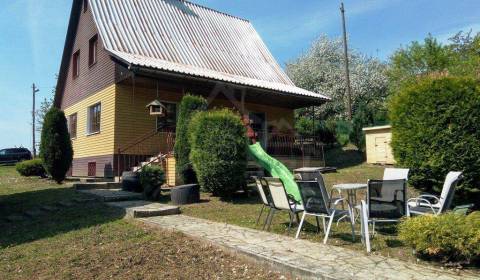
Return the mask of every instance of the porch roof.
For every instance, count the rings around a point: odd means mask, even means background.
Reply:
[[[129,66],[156,69],[162,71],[252,87],[325,101],[330,100],[328,96],[296,87],[279,65],[249,21],[232,16],[184,0],[160,0],[156,1],[144,0],[137,1],[127,0],[110,1],[100,0],[90,0],[93,16],[106,50],[113,56]]]

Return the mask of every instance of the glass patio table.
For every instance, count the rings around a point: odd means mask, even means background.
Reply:
[[[340,193],[344,190],[347,194],[347,198],[346,199],[349,206],[349,209],[353,209],[351,210],[354,211],[357,201],[357,192],[358,190],[367,189],[368,185],[364,183],[344,183],[342,184],[337,184],[333,185],[333,189],[336,190]]]

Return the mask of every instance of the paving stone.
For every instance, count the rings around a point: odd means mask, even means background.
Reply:
[[[463,279],[468,280],[480,278],[467,272],[462,272],[458,274],[428,266],[403,261],[376,255],[369,255],[361,251],[355,251],[337,246],[323,244],[257,230],[249,229],[223,223],[218,223],[182,215],[164,216],[139,219],[146,223],[167,229],[180,231],[188,235],[202,239],[217,245],[222,246],[238,253],[246,255],[263,263],[269,264],[277,269],[290,272],[302,279],[384,279],[392,280],[397,279],[429,279],[444,280]]]
[[[105,203],[108,205],[114,207],[120,208],[125,210],[126,217],[131,218],[136,218],[149,217],[171,215],[180,214],[180,208],[177,206],[152,202],[141,200],[138,201],[131,201],[111,202]]]
[[[78,192],[90,195],[95,197],[101,201],[106,202],[124,201],[137,200],[141,200],[143,199],[143,195],[141,193],[137,193],[124,191],[120,189],[91,189],[87,190],[77,190]]]

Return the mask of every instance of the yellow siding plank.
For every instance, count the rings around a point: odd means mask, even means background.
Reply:
[[[73,139],[72,142],[74,153],[74,158],[79,158],[104,155],[110,155],[114,153],[114,135],[115,113],[116,109],[115,104],[115,99],[116,85],[111,85],[103,90],[86,98],[79,102],[69,107],[64,110],[66,117],[77,112],[77,138]],[[89,105],[90,106],[100,102],[101,104],[101,116],[100,133],[89,135],[87,133],[87,118]]]

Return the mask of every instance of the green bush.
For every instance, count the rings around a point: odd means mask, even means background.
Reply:
[[[197,96],[187,95],[183,97],[179,107],[179,114],[177,123],[175,144],[174,148],[174,152],[176,160],[176,171],[182,179],[182,181],[186,184],[196,183],[196,176],[189,158],[190,152],[190,145],[188,141],[188,126],[193,114],[198,111],[205,111],[207,108],[207,102],[203,97]]]
[[[73,155],[73,151],[69,133],[67,127],[67,121],[64,112],[56,108],[51,108],[46,114],[43,122],[40,147],[40,157],[43,161],[44,167],[47,172],[57,183],[61,183],[65,178],[67,172],[71,166]]]
[[[16,169],[17,171],[20,175],[29,177],[30,176],[44,176],[45,174],[46,173],[41,159],[32,159],[34,160],[23,161],[16,164]]]
[[[245,178],[247,153],[246,151],[247,145],[246,130],[239,116],[227,109],[196,113],[189,127],[189,139],[191,146],[191,152],[190,157],[199,182],[203,191],[211,192],[216,196],[229,196],[245,185]]]
[[[431,257],[444,262],[451,262],[470,263],[476,261],[480,253],[480,212],[474,212],[467,216],[450,213],[438,216],[428,215],[403,220],[399,226],[399,238],[407,245],[413,248],[419,255],[424,256]]]
[[[140,173],[140,181],[143,189],[143,193],[146,198],[152,200],[159,200],[161,193],[161,187],[165,182],[165,172],[161,167],[156,165],[147,166],[142,169]]]
[[[450,171],[463,171],[464,179],[457,188],[456,201],[464,204],[468,202],[475,203],[477,209],[480,205],[480,87],[478,81],[468,78],[444,77],[437,78],[431,77],[426,77],[410,84],[404,84],[395,94],[390,102],[390,118],[392,125],[392,146],[395,158],[398,164],[411,169],[410,174],[411,184],[415,187],[428,192],[440,192],[446,175]]]

